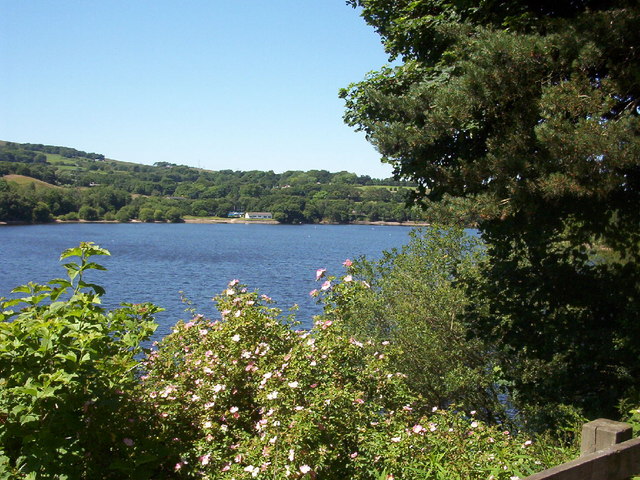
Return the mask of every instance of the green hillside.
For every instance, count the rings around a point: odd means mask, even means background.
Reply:
[[[214,171],[166,162],[145,165],[108,159],[105,155],[65,147],[37,144],[23,144],[3,140],[0,145],[0,202],[0,221],[34,221],[33,209],[39,208],[38,220],[108,220],[177,221],[188,216],[198,218],[228,218],[231,212],[270,212],[275,220],[284,223],[329,223],[425,221],[424,211],[416,207],[407,208],[407,199],[416,186],[410,183],[391,179],[377,179],[344,171],[330,172],[325,170],[289,171],[277,174],[272,171],[242,171],[226,170]],[[44,184],[57,188],[43,189]]]

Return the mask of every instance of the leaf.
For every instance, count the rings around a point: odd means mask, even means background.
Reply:
[[[55,278],[57,279],[53,279],[48,282],[47,283],[51,285],[58,285],[62,287],[71,287],[71,283],[68,280],[60,278]]]
[[[31,289],[29,285],[23,285],[16,287],[12,290],[11,289],[11,293],[31,293]]]
[[[62,252],[61,256],[60,257],[60,261],[73,256],[80,256],[82,255],[82,251],[81,247],[72,247]]]
[[[84,265],[84,269],[92,269],[106,271],[107,269],[103,266],[94,262],[89,262]]]

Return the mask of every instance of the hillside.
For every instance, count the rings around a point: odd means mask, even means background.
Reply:
[[[5,181],[14,183],[20,186],[33,185],[35,189],[42,188],[62,188],[32,177],[21,175],[13,174],[9,174],[2,177]]]
[[[0,221],[33,221],[33,210],[37,207],[48,215],[39,214],[39,219],[94,220],[100,219],[126,221],[137,219],[144,221],[176,221],[186,216],[227,218],[230,212],[270,212],[277,221],[285,223],[348,223],[358,221],[392,221],[423,220],[422,210],[405,208],[407,197],[414,185],[392,179],[374,179],[345,171],[333,173],[325,170],[291,171],[277,174],[272,171],[207,170],[161,161],[151,166],[108,159],[104,154],[86,152],[72,148],[38,144],[24,144],[2,141],[0,145],[0,191]]]

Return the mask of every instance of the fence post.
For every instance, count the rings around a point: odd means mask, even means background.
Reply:
[[[524,480],[623,480],[640,473],[640,438],[632,439],[632,429],[628,424],[604,419],[598,419],[583,425],[580,457],[568,462],[537,473],[525,478]]]
[[[611,447],[612,446],[623,442],[632,438],[632,430],[631,426],[625,423],[604,419],[597,419],[583,425],[581,444],[581,456]]]

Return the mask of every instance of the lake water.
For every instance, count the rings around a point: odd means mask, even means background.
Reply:
[[[112,257],[96,257],[108,270],[88,278],[106,288],[104,303],[110,307],[122,302],[152,302],[166,309],[156,317],[160,324],[156,338],[166,335],[177,320],[189,318],[179,292],[183,291],[198,312],[213,318],[218,317],[211,297],[221,292],[229,281],[236,278],[248,286],[272,297],[283,311],[298,303],[297,319],[307,328],[320,309],[308,292],[318,286],[314,276],[317,268],[327,268],[329,273],[338,275],[344,272],[341,262],[364,255],[371,259],[381,257],[381,252],[408,243],[409,227],[349,225],[303,225],[297,226],[250,224],[71,224],[0,227],[0,296],[8,297],[12,288],[30,281],[44,283],[53,278],[65,277],[65,272],[58,260],[61,252],[84,241],[91,241],[109,250]]]

